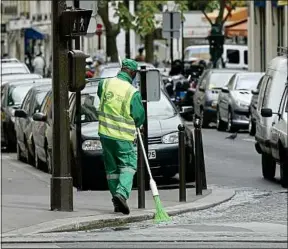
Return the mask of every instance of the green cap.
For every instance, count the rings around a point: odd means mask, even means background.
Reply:
[[[129,59],[123,59],[122,62],[122,67],[128,68],[129,69],[133,71],[136,71],[138,68],[138,64],[135,60]]]

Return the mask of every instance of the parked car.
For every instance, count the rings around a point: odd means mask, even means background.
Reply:
[[[19,63],[19,62],[14,63],[10,62],[12,63],[5,63],[1,64],[1,71],[0,73],[2,77],[2,75],[13,74],[30,74],[30,71],[27,66],[23,63]]]
[[[257,107],[258,103],[259,91],[263,81],[264,77],[265,76],[262,76],[258,84],[256,89],[254,90],[252,90],[252,96],[253,94],[251,101],[249,109],[250,116],[249,121],[249,134],[252,136],[254,136],[256,132],[256,123]]]
[[[21,80],[34,79],[38,79],[42,78],[42,76],[37,74],[14,74],[10,75],[10,74],[8,75],[1,75],[1,92],[4,87],[5,84],[9,82],[15,82]]]
[[[14,126],[15,120],[15,110],[21,106],[24,99],[27,93],[33,85],[33,84],[42,82],[44,83],[46,79],[28,79],[14,82],[10,82],[5,85],[2,90],[2,100],[1,110],[2,114],[1,123],[1,138],[2,144],[4,144],[8,150],[16,150],[16,135]]]
[[[29,90],[20,108],[15,111],[15,126],[17,142],[17,159],[22,161],[26,161],[33,166],[35,161],[34,155],[35,149],[35,145],[34,139],[32,135],[32,130],[33,114],[40,111],[41,104],[45,96],[52,86],[52,80],[46,79],[45,78],[45,82],[37,83]]]
[[[163,89],[162,88],[160,102],[148,102],[148,117],[149,135],[148,139],[149,147],[149,162],[154,176],[163,176],[169,178],[174,176],[178,171],[178,124],[184,124],[179,114]],[[82,129],[82,146],[81,150],[82,166],[82,180],[84,189],[88,189],[99,182],[106,183],[105,178],[104,166],[102,159],[102,149],[98,134],[98,119],[96,114],[99,102],[96,92],[98,87],[94,85],[90,86],[87,85],[81,94],[81,99],[82,107],[81,111]],[[77,175],[79,171],[75,164],[76,146],[75,108],[75,93],[72,93],[69,100],[70,104],[71,143],[72,149],[71,156],[71,161],[73,172],[74,185],[79,186],[79,175]],[[193,149],[193,136],[190,129],[186,126],[187,163],[187,180],[194,181],[194,160],[187,151]]]
[[[194,111],[195,115],[202,118],[202,127],[206,127],[212,122],[216,122],[217,112],[217,103],[219,92],[221,91],[222,87],[226,85],[229,81],[232,76],[238,71],[226,69],[227,70],[219,69],[209,69],[204,71],[200,79],[193,97],[193,103]]]
[[[273,121],[271,129],[271,137],[270,141],[272,156],[276,163],[280,163],[280,181],[282,186],[286,188],[288,187],[288,138],[287,133],[288,121],[287,123],[288,115],[288,83],[287,81],[285,89],[282,95],[277,115],[273,117]],[[272,117],[273,113],[272,109],[268,108],[262,108],[261,113],[262,117]]]
[[[246,73],[235,73],[226,86],[223,87],[219,95],[217,105],[217,130],[223,130],[227,129],[230,133],[241,128],[247,129],[249,125],[249,109],[251,101],[252,95],[251,91],[256,89],[258,83],[260,79],[265,73],[244,72]]]
[[[20,61],[16,58],[8,58],[6,59],[1,59],[1,64],[4,63],[20,63]]]
[[[50,89],[45,96],[40,107],[39,112],[34,113],[32,117],[33,118],[32,127],[32,136],[34,147],[34,151],[35,167],[42,170],[52,173],[52,162],[51,164],[52,156],[52,127],[53,123],[52,116],[52,89]]]
[[[278,116],[279,108],[281,101],[281,97],[284,91],[287,80],[287,56],[278,56],[271,61],[268,66],[260,89],[258,101],[256,120],[256,130],[255,139],[256,141],[255,148],[258,153],[261,154],[262,168],[262,174],[264,178],[270,180],[275,177],[276,165],[275,160],[273,159],[271,147],[271,129],[274,124],[275,120],[274,119]],[[261,110],[267,108],[272,109],[272,117],[265,117],[261,116]]]

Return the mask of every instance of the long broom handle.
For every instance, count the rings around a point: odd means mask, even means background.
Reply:
[[[136,129],[140,143],[144,157],[147,168],[150,178],[151,179],[152,179],[152,175],[149,164],[147,156],[145,150],[141,134],[139,128]]]

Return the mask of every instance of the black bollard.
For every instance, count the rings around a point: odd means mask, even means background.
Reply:
[[[145,161],[141,147],[141,146],[138,136],[137,138],[137,158],[138,156],[137,163],[137,178],[138,196],[138,208],[145,208]],[[140,130],[142,139],[143,139],[143,134],[142,129]]]
[[[200,126],[200,153],[201,165],[200,163],[201,168],[202,182],[202,186],[203,190],[207,190],[207,185],[206,174],[205,165],[204,152],[203,147],[202,130]]]
[[[185,154],[186,150],[185,145],[185,126],[181,124],[178,126],[179,134],[179,144],[178,151],[179,171],[179,201],[182,202],[186,202],[186,175],[185,177],[186,171],[186,164],[185,159],[186,155]]]
[[[202,189],[203,185],[202,183],[201,164],[201,136],[200,138],[201,132],[201,120],[198,118],[200,117],[195,117],[194,127],[195,151],[195,179],[196,191],[196,195],[202,195]]]

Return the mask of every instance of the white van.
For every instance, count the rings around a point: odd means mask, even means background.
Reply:
[[[244,45],[224,45],[224,49],[222,57],[224,62],[226,63],[225,66],[226,68],[239,69],[248,69],[248,47]],[[184,56],[184,61],[187,62],[192,62],[200,60],[198,59],[205,60],[207,63],[210,60],[209,45],[196,45],[194,46],[190,46],[185,49]]]
[[[262,171],[263,177],[270,180],[275,177],[276,163],[272,156],[271,143],[271,129],[275,124],[275,119],[278,114],[281,101],[281,97],[283,94],[287,80],[287,58],[283,56],[278,56],[272,60],[269,64],[262,82],[259,93],[258,100],[256,115],[255,114],[256,122],[256,131],[255,138],[256,142],[255,146],[256,150],[262,157]],[[270,118],[264,115],[261,115],[261,110],[267,108],[271,109],[273,114]]]

